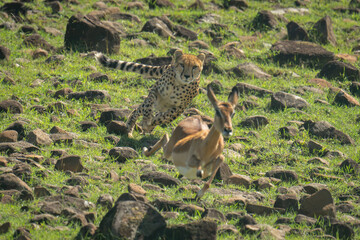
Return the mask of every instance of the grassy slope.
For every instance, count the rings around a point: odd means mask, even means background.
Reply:
[[[68,153],[81,155],[84,164],[89,170],[89,176],[98,176],[104,179],[108,171],[113,170],[124,176],[136,176],[131,180],[140,185],[140,168],[130,161],[121,166],[108,160],[99,159],[95,156],[102,156],[102,149],[112,149],[112,145],[105,141],[104,137],[108,135],[104,126],[85,133],[81,132],[77,123],[84,120],[93,120],[88,117],[90,111],[89,102],[61,100],[67,103],[69,109],[76,109],[80,116],[58,115],[60,123],[50,123],[50,114],[41,115],[29,110],[32,105],[46,105],[58,101],[46,92],[68,87],[76,91],[99,89],[109,91],[112,99],[109,103],[111,107],[119,108],[128,107],[141,102],[139,97],[147,94],[147,89],[154,80],[144,80],[134,74],[102,69],[94,60],[82,58],[79,53],[65,52],[66,61],[58,65],[44,65],[45,58],[32,60],[30,53],[34,48],[24,47],[21,40],[26,36],[18,31],[10,31],[1,29],[0,34],[1,44],[9,48],[11,52],[10,62],[0,62],[0,71],[5,72],[18,82],[15,86],[0,84],[0,101],[17,96],[24,106],[24,113],[19,116],[0,114],[0,132],[17,118],[29,119],[29,130],[40,128],[47,132],[55,125],[79,135],[79,139],[89,140],[100,144],[101,148],[87,148],[77,145],[71,146],[52,146],[43,148],[42,155],[46,158],[50,157],[50,150],[64,148]],[[308,184],[310,170],[318,166],[307,164],[307,160],[313,155],[292,150],[287,142],[278,138],[276,131],[290,120],[326,120],[355,139],[359,139],[359,127],[354,124],[358,108],[350,108],[315,104],[313,100],[320,98],[331,102],[333,96],[327,94],[323,96],[311,94],[303,96],[311,105],[303,114],[294,114],[290,108],[282,112],[269,111],[270,98],[260,98],[256,101],[261,105],[245,112],[238,112],[232,120],[236,126],[245,116],[264,115],[270,120],[270,124],[258,131],[260,138],[251,138],[251,143],[244,143],[245,150],[266,148],[262,156],[267,162],[258,166],[247,165],[249,159],[244,156],[238,159],[226,159],[234,173],[245,174],[255,180],[274,167],[280,165],[287,169],[293,169],[301,176],[299,184]],[[265,58],[268,51],[266,44],[271,44],[279,40],[279,30],[273,30],[266,33],[254,44],[244,44],[242,48],[248,58],[243,60],[229,59],[221,54],[217,47],[211,46],[209,50],[218,58],[217,64],[226,70],[243,62],[253,62],[269,73],[282,73],[296,72],[301,78],[294,78],[284,74],[268,80],[262,80],[250,78],[242,79],[216,74],[202,77],[202,88],[215,79],[221,81],[226,91],[217,98],[224,100],[232,86],[242,81],[275,91],[282,90],[288,91],[296,86],[308,85],[307,81],[315,77],[318,71],[300,66],[286,67],[275,64]],[[339,43],[337,47],[329,45],[323,47],[335,53],[350,53],[354,44],[348,41],[357,37],[355,33],[346,34],[343,29],[355,25],[360,20],[358,15],[341,14],[333,11],[332,7],[348,5],[348,1],[329,2],[321,1],[313,1],[307,5],[312,14],[302,16],[294,14],[285,15],[288,20],[292,20],[307,28],[313,23],[327,14],[332,18],[335,34]],[[129,33],[139,32],[149,17],[167,14],[172,21],[188,22],[186,27],[199,32],[199,39],[210,44],[211,39],[199,30],[208,28],[209,24],[195,24],[193,20],[207,12],[199,10],[185,10],[193,1],[176,1],[177,8],[173,10],[166,9],[146,10],[131,10],[142,20],[141,24],[120,20]],[[31,229],[33,239],[59,239],[72,238],[77,234],[79,227],[74,225],[69,231],[49,231],[45,225],[32,229],[28,221],[33,215],[28,212],[21,212],[20,207],[24,205],[35,207],[40,198],[32,202],[24,202],[11,205],[0,205],[0,223],[11,221],[13,230],[21,226],[26,226]],[[132,60],[150,55],[164,56],[170,48],[176,46],[188,52],[188,41],[180,38],[175,41],[168,41],[153,34],[145,33],[141,37],[157,45],[156,47],[134,47],[128,39],[122,39],[120,52],[110,57],[125,60]],[[40,12],[28,17],[33,21],[33,27],[47,26],[54,27],[65,33],[67,19],[74,14],[80,12],[85,14],[93,10],[91,6],[97,1],[81,1],[79,6],[63,4],[64,9],[57,18],[45,18],[44,15],[50,15],[51,10],[43,5],[43,1],[35,0],[33,4],[27,4]],[[250,7],[243,13],[221,10],[215,13],[221,16],[220,23],[229,25],[229,29],[241,36],[248,36],[255,33],[247,27],[259,10],[271,9],[274,4],[261,1],[249,1]],[[90,185],[83,187],[84,199],[95,202],[101,194],[109,193],[115,198],[128,190],[123,182],[111,182],[89,179]],[[337,175],[344,178],[344,182],[318,181],[328,185],[336,201],[339,195],[350,190],[347,184],[352,182],[359,186],[359,178],[338,173],[338,165],[342,159],[330,160],[331,167],[323,171],[331,175]],[[338,142],[330,140],[314,139],[331,150],[339,150],[354,159],[359,159],[360,154],[356,146],[342,146]],[[98,70],[107,74],[115,80],[115,84],[90,82],[86,77],[92,73],[83,69],[91,65],[96,66]],[[43,181],[30,183],[32,187],[37,185],[52,184],[62,187],[68,176],[51,168],[52,174]],[[207,193],[203,200],[210,206],[225,212],[243,210],[235,207],[225,207],[217,203],[222,197]],[[208,115],[213,116],[213,111],[205,95],[201,94],[193,101],[192,105]],[[176,188],[166,188],[164,193],[174,200],[179,200],[192,193],[188,192],[178,193]],[[48,42],[57,47],[63,46],[63,36],[54,37],[41,31],[38,31]],[[266,198],[263,204],[271,207],[277,194],[276,187],[268,191],[262,191]],[[254,216],[259,223],[273,224],[278,216],[274,215],[268,217]],[[184,223],[201,217],[197,216],[189,220],[182,212],[178,219],[168,221],[173,224]],[[295,225],[293,227],[303,230],[304,236],[292,236],[292,239],[313,238],[307,234],[308,227]],[[154,132],[154,136],[159,137],[165,132],[171,132],[171,126],[164,128],[157,127]],[[76,78],[83,82],[83,86],[71,87],[65,82]],[[96,208],[97,216],[95,224],[98,225],[106,211],[100,208]],[[235,127],[235,136],[245,136],[249,129]],[[65,81],[56,89],[50,80],[54,76]],[[45,81],[40,87],[30,88],[31,83],[38,78]],[[341,83],[333,81],[332,85],[348,89],[349,82]],[[279,1],[280,6],[293,7],[293,1]],[[159,154],[149,159],[158,165],[162,164]],[[149,200],[157,199],[158,193],[149,191],[148,196]],[[64,225],[64,219],[59,218],[52,226]],[[296,138],[307,142],[309,137],[306,133]],[[237,40],[236,36],[230,36],[224,43]],[[0,238],[8,238],[14,233],[11,231]],[[143,137],[135,133],[135,141],[139,140]],[[138,143],[136,150],[141,151],[142,146]],[[291,186],[291,184],[282,183],[278,186]],[[295,214],[289,213],[285,215],[293,218]],[[360,210],[357,206],[354,213],[358,214]],[[280,27],[285,28],[286,23],[280,23]],[[240,102],[249,97],[241,96]],[[131,103],[126,102],[125,98],[131,98]],[[122,10],[126,4],[118,4]],[[180,118],[170,125],[175,126]],[[182,186],[190,183],[183,180]],[[107,6],[117,6],[108,2]],[[39,102],[34,101],[36,97]],[[256,191],[252,189],[245,191]]]

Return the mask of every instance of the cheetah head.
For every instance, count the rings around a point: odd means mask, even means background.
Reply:
[[[177,50],[174,54],[173,60],[173,64],[175,68],[176,78],[177,81],[181,84],[188,84],[194,81],[198,80],[202,71],[205,58],[205,54],[201,53],[197,56],[189,54],[184,54],[181,50]]]

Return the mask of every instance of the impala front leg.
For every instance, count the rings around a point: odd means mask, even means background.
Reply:
[[[195,197],[196,202],[197,201],[201,200],[200,199],[209,188],[220,166],[223,161],[224,163],[224,159],[225,159],[223,155],[221,155],[215,158],[212,169],[212,173],[208,181],[204,184],[203,188],[199,191]]]

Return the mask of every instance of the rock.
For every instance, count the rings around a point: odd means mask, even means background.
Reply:
[[[40,151],[40,149],[32,144],[24,141],[18,141],[16,142],[10,142],[0,143],[0,152],[5,152],[8,154],[10,154],[16,152],[29,152]]]
[[[84,226],[88,224],[88,221],[87,221],[85,216],[82,214],[76,214],[72,216],[69,219],[68,223],[73,225],[77,225]]]
[[[321,156],[325,155],[327,152],[326,148],[317,142],[312,140],[310,140],[307,144],[307,146],[309,150],[309,152],[313,154],[317,154]]]
[[[309,158],[308,163],[313,164],[322,164],[328,166],[330,166],[329,162],[322,158],[316,157],[310,159]]]
[[[36,198],[45,197],[45,196],[49,196],[51,195],[50,191],[45,188],[45,187],[38,186],[34,188],[34,194]]]
[[[96,232],[97,228],[92,222],[81,227],[80,231],[79,232],[75,238],[75,240],[80,240],[94,237]]]
[[[81,157],[77,155],[67,155],[67,156],[60,158],[57,161],[55,167],[56,170],[65,171],[70,170],[68,171],[77,172],[81,172],[85,169],[84,168],[81,162]]]
[[[330,192],[326,189],[322,189],[306,198],[302,200],[300,207],[299,213],[312,217],[321,216],[325,216],[336,217],[334,202]]]
[[[318,226],[324,228],[325,232],[333,236],[337,239],[345,240],[354,239],[355,231],[354,233],[353,227],[346,223],[341,221],[334,218],[325,217],[320,219],[316,222],[316,226]]]
[[[259,12],[258,13],[253,20],[251,24],[251,27],[256,30],[265,31],[273,29],[277,27],[278,23],[277,19],[276,18],[271,12],[266,10],[263,10]]]
[[[235,226],[233,225],[226,224],[224,225],[219,226],[217,233],[217,234],[221,236],[222,235],[238,235],[239,233],[239,232]]]
[[[336,46],[336,38],[334,33],[333,30],[331,18],[329,16],[325,16],[325,17],[321,19],[317,22],[314,25],[312,29],[312,34],[315,39],[315,41],[319,42],[321,44],[327,44],[329,43],[333,45],[334,46]]]
[[[51,51],[55,50],[55,47],[48,43],[45,39],[40,36],[42,35],[37,34],[33,34],[25,38],[23,42],[25,46],[30,47],[37,47],[42,48],[50,52]]]
[[[313,226],[316,222],[317,220],[315,218],[306,216],[307,215],[299,214],[297,216],[296,214],[295,220],[294,218],[295,223],[300,224],[305,224],[309,226]]]
[[[327,189],[327,186],[325,184],[317,183],[310,183],[303,186],[304,191],[308,194],[312,194],[322,189]]]
[[[113,197],[111,195],[107,194],[102,194],[98,199],[96,204],[108,209],[109,210],[113,207],[114,201]]]
[[[208,49],[210,48],[208,44],[206,42],[199,40],[194,41],[190,42],[188,46],[189,46],[189,49]]]
[[[44,132],[40,129],[35,129],[28,134],[27,138],[30,143],[35,145],[38,146],[48,146],[52,144],[53,142],[48,134]]]
[[[220,180],[224,180],[228,179],[232,174],[233,176],[233,174],[230,168],[226,162],[222,162],[224,163],[221,163],[217,172],[215,176],[215,179]]]
[[[233,184],[239,186],[244,186],[245,188],[249,188],[251,184],[251,178],[247,176],[237,174],[233,174],[225,180],[225,183],[228,184]]]
[[[274,206],[276,208],[282,208],[286,210],[287,211],[298,211],[299,205],[298,207],[299,202],[295,194],[285,194],[281,195],[276,196],[276,200]]]
[[[286,108],[290,108],[303,109],[308,107],[309,103],[301,97],[291,94],[280,91],[273,94],[271,98],[271,109],[277,110],[280,109],[282,110]]]
[[[287,40],[285,41],[279,41],[272,45],[270,51],[274,52],[273,59],[281,64],[303,64],[308,65],[314,67],[323,67],[326,63],[335,59],[334,53],[330,52],[318,45],[313,43],[302,41],[293,41]]]
[[[0,143],[5,142],[16,142],[18,139],[18,132],[14,130],[6,130],[0,133]]]
[[[118,53],[120,46],[120,39],[119,32],[111,26],[107,25],[93,17],[78,15],[71,16],[67,24],[64,42],[65,47],[72,50],[81,52],[96,51],[107,53]]]
[[[60,204],[56,206],[60,206],[62,207],[61,209],[68,207],[74,208],[81,211],[86,211],[90,209],[91,208],[95,208],[95,206],[92,202],[75,197],[66,195],[57,195],[53,196],[50,196],[45,198],[43,203],[55,202],[59,202]]]
[[[4,234],[8,232],[9,231],[11,227],[11,223],[10,222],[6,222],[0,225],[0,234]]]
[[[71,145],[73,141],[74,138],[68,134],[66,133],[53,133],[55,134],[51,134],[50,137],[54,143],[55,144],[62,144]]]
[[[13,100],[4,100],[0,102],[0,113],[3,112],[15,114],[16,113],[23,113],[23,108],[21,104],[17,101]]]
[[[0,60],[4,60],[4,59],[8,61],[11,54],[10,48],[9,50],[7,47],[3,46],[0,45]]]
[[[58,13],[63,10],[63,9],[59,1],[50,1],[52,2],[47,2],[46,5],[50,7],[52,9],[52,13],[54,14]]]
[[[323,66],[321,70],[318,74],[317,77],[324,78],[331,80],[336,80],[343,81],[347,80],[352,81],[359,81],[360,79],[360,70],[358,69],[354,66],[350,64],[343,62],[335,60],[334,61],[330,61]]]
[[[45,61],[45,63],[50,64],[58,64],[62,63],[65,59],[65,56],[63,55],[55,55],[48,57]],[[40,84],[33,84],[31,85],[35,85],[35,86],[32,86],[35,87],[36,86],[37,87],[36,85],[38,85],[40,86]]]
[[[236,225],[238,227],[243,228],[247,225],[255,225],[257,224],[256,220],[251,216],[249,215],[245,215],[241,217],[240,217]]]
[[[250,84],[244,83],[237,83],[236,86],[240,94],[253,94],[262,97],[268,95],[273,94],[273,92],[269,90],[258,87]]]
[[[249,78],[253,77],[261,79],[266,79],[271,78],[271,75],[270,75],[266,73],[260,68],[254,64],[252,63],[244,63],[239,65],[234,68],[230,69],[237,77],[245,78]]]
[[[308,34],[305,29],[300,26],[300,25],[295,22],[291,21],[286,25],[288,34],[288,39],[291,40],[308,41],[309,39]]]
[[[14,232],[13,237],[14,240],[16,239],[17,240],[31,240],[31,235],[29,230],[23,227],[19,227],[21,228],[17,228]]]
[[[82,186],[89,185],[89,182],[85,177],[81,176],[72,176],[74,177],[70,177],[70,178],[65,180],[65,184],[72,186]]]
[[[298,179],[298,176],[295,171],[290,170],[277,169],[273,170],[266,172],[265,176],[267,177],[271,177],[280,179],[284,181],[295,181],[295,183]]]
[[[182,37],[186,39],[192,40],[196,40],[198,37],[197,33],[180,25],[176,25],[176,30],[175,28],[176,34],[174,35]]]
[[[278,131],[281,138],[285,139],[289,139],[298,135],[299,131],[296,127],[290,126],[287,126],[280,128]]]
[[[128,109],[107,109],[103,111],[100,116],[99,122],[103,124],[107,124],[111,121],[113,120],[120,121],[125,121],[132,111]]]
[[[343,144],[354,144],[354,140],[348,135],[339,130],[334,127],[329,123],[325,121],[312,122],[311,120],[309,121],[304,122],[304,128],[309,131],[309,134],[322,138],[328,138],[337,139]]]
[[[350,86],[350,92],[354,95],[360,97],[360,82],[352,82],[352,84]]]
[[[32,52],[32,57],[33,59],[37,59],[43,57],[47,57],[49,53],[45,49],[39,48],[38,48]]]
[[[136,184],[132,183],[131,182],[128,186],[128,189],[129,193],[134,194],[145,196],[146,195],[146,191],[140,186]]]
[[[30,223],[34,223],[41,224],[43,223],[47,225],[51,222],[55,220],[56,218],[53,216],[49,214],[38,214],[40,215],[35,215],[31,220],[30,218]]]
[[[240,125],[241,126],[243,127],[258,128],[265,126],[270,123],[269,122],[269,120],[264,116],[258,115],[256,116],[252,116],[248,117],[241,122]]]
[[[346,91],[340,90],[336,95],[334,100],[334,104],[343,105],[347,106],[348,107],[353,107],[360,106],[360,103],[353,97],[345,92]]]
[[[360,164],[355,161],[349,158],[349,159],[344,160],[340,165],[340,169],[341,169],[345,172],[349,173],[356,174],[360,173]]]
[[[154,17],[147,21],[141,30],[141,32],[153,32],[157,34],[162,37],[166,38],[170,38],[175,39],[175,37],[172,32],[166,24],[160,19],[156,17]]]
[[[209,84],[215,94],[221,94],[223,91],[223,87],[220,81],[216,80],[215,80],[210,83]]]
[[[208,220],[202,220],[195,222],[191,222],[187,224],[175,225],[166,228],[165,233],[165,239],[181,240],[184,239],[201,239],[214,240],[218,237],[216,237],[217,229],[217,225],[214,221]]]
[[[111,101],[111,97],[107,91],[103,90],[87,90],[89,91],[75,92],[69,93],[67,96],[68,99],[74,99],[78,100],[81,99],[85,99],[89,101],[99,100],[103,101],[108,100],[106,101]]]
[[[16,85],[16,81],[12,78],[8,76],[6,76],[2,79],[2,83],[5,84],[12,85]]]
[[[3,190],[11,190],[13,189],[21,191],[24,190],[29,191],[27,192],[32,192],[32,189],[24,182],[14,174],[12,173],[4,173],[0,175],[0,189]]]
[[[166,227],[166,223],[165,220],[157,210],[151,206],[145,203],[137,201],[120,201],[105,215],[100,223],[99,228],[99,233],[104,237],[110,239],[116,238],[137,239],[156,239],[163,232]]]
[[[108,77],[109,76],[103,73],[97,72],[95,73],[93,73],[88,76],[88,80],[96,82],[105,82],[110,80],[110,78]]]
[[[274,185],[270,182],[271,181],[267,178],[262,177],[252,182],[252,186],[253,185],[259,190],[270,189],[274,187]]]
[[[129,147],[114,147],[116,148],[112,148],[109,152],[109,156],[115,160],[120,163],[124,163],[125,161],[129,159],[133,159],[138,157],[138,153],[133,149]]]
[[[210,219],[217,221],[224,222],[226,221],[224,214],[216,209],[210,208],[206,208],[204,212],[201,214],[201,218],[205,218]]]
[[[249,213],[251,213],[259,215],[268,215],[280,212],[284,212],[283,209],[277,209],[269,207],[256,204],[251,203],[247,203],[246,206],[246,211]]]
[[[162,186],[172,187],[173,186],[178,186],[180,183],[181,182],[177,179],[165,173],[161,172],[146,172],[140,176],[140,180],[143,181],[148,181],[156,183],[161,185]]]
[[[149,7],[149,9],[153,9],[157,7],[164,8],[173,8],[174,10],[175,6],[171,1],[167,0],[158,0],[153,2],[149,1],[148,3]]]
[[[249,7],[248,3],[244,0],[231,0],[229,1],[224,1],[224,7],[227,8],[231,7],[235,7],[240,10],[245,10]]]
[[[32,144],[24,141],[19,141],[17,142],[10,142],[0,143],[0,152],[5,152],[8,154],[10,154],[16,152],[29,152],[40,151],[40,149]]]
[[[121,121],[116,121],[114,120],[112,121],[106,125],[107,131],[110,134],[115,133],[113,134],[120,135],[126,135],[128,134],[128,130],[125,122]]]
[[[90,129],[97,128],[98,126],[95,122],[89,121],[81,121],[80,123],[79,121],[80,127],[82,130],[83,131],[88,131]]]

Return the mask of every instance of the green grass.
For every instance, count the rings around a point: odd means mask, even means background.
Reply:
[[[78,123],[85,120],[96,121],[100,116],[100,111],[94,120],[89,116],[91,104],[100,102],[69,100],[65,98],[56,99],[52,97],[54,92],[63,88],[70,88],[74,91],[105,90],[109,92],[112,101],[104,102],[115,108],[129,108],[142,102],[141,96],[146,95],[154,80],[145,79],[135,74],[102,68],[95,60],[83,57],[80,53],[69,51],[61,51],[48,55],[63,54],[66,58],[59,64],[44,64],[46,58],[32,59],[31,53],[36,47],[25,47],[22,42],[27,35],[16,30],[0,29],[1,44],[11,50],[10,61],[0,61],[0,101],[13,98],[18,99],[24,107],[24,113],[20,115],[0,113],[0,133],[17,119],[28,121],[26,132],[39,128],[48,133],[53,126],[58,126],[67,131],[78,135],[78,139],[100,144],[98,148],[89,148],[80,144],[47,146],[39,153],[46,159],[50,158],[50,151],[56,149],[64,149],[70,154],[80,155],[84,166],[88,169],[89,185],[82,186],[82,198],[95,203],[101,194],[110,194],[116,199],[127,190],[128,183],[144,184],[140,181],[141,167],[132,160],[120,165],[112,160],[102,150],[109,150],[115,146],[103,139],[107,136],[106,127],[101,125],[87,132],[82,132]],[[239,82],[245,82],[274,91],[284,91],[296,94],[295,88],[299,86],[309,86],[308,80],[316,77],[318,70],[301,66],[284,66],[273,62],[268,58],[269,50],[268,46],[279,40],[279,32],[286,29],[286,22],[280,20],[277,29],[259,33],[249,29],[251,22],[259,10],[269,10],[276,9],[275,5],[282,7],[294,7],[293,1],[281,0],[271,3],[267,1],[248,1],[250,7],[241,13],[231,10],[188,10],[191,0],[173,1],[177,8],[171,9],[135,10],[128,11],[138,16],[142,22],[138,23],[125,20],[118,20],[127,33],[138,33],[149,17],[166,15],[175,24],[181,24],[199,34],[198,39],[210,44],[210,50],[217,58],[216,65],[225,70],[230,69],[242,63],[251,62],[262,68],[266,73],[277,75],[270,79],[240,78],[230,75],[213,73],[202,76],[201,88],[205,88],[210,81],[219,80],[225,89],[217,98],[225,101],[232,87]],[[254,181],[276,166],[281,166],[287,169],[295,170],[299,176],[298,183],[279,182],[273,189],[260,191],[265,197],[261,205],[272,206],[278,193],[276,189],[281,186],[288,187],[315,182],[323,183],[328,186],[336,203],[340,202],[339,195],[352,192],[352,185],[359,186],[359,176],[343,173],[338,166],[343,159],[327,159],[330,164],[322,173],[343,178],[342,182],[329,180],[311,179],[310,173],[321,165],[306,163],[313,156],[306,148],[292,147],[290,142],[279,138],[277,130],[292,120],[300,120],[327,121],[340,130],[348,134],[357,142],[360,136],[359,126],[355,121],[360,109],[314,103],[317,98],[332,103],[334,96],[327,89],[323,89],[324,94],[305,93],[302,97],[310,103],[310,107],[302,112],[294,113],[293,108],[275,112],[269,109],[270,96],[257,98],[258,107],[243,112],[239,110],[233,119],[234,136],[246,136],[251,131],[257,132],[259,137],[249,137],[249,142],[241,142],[246,148],[237,159],[225,159],[234,173],[247,175]],[[331,17],[338,46],[326,45],[322,47],[335,53],[352,54],[351,50],[356,44],[359,32],[343,31],[359,24],[360,16],[355,14],[351,15],[334,11],[333,7],[346,6],[349,1],[326,1],[314,0],[306,6],[310,11],[310,15],[284,14],[288,21],[295,21],[307,30],[311,29],[311,25],[327,14]],[[81,226],[68,226],[66,218],[58,217],[50,226],[67,226],[63,231],[54,230],[45,225],[33,226],[29,222],[38,209],[37,204],[42,198],[29,202],[16,202],[12,204],[0,204],[0,224],[10,221],[12,226],[8,233],[0,235],[0,239],[10,239],[17,227],[26,227],[31,231],[32,239],[74,239]],[[68,18],[77,13],[87,14],[92,11],[95,0],[87,1],[79,0],[79,5],[62,3],[63,11],[51,18],[51,9],[45,6],[43,1],[36,0],[25,4],[36,11],[29,15],[30,24],[18,24],[17,28],[23,25],[32,25],[44,39],[57,48],[62,48],[64,35],[55,37],[39,29],[43,27],[53,27],[65,34]],[[135,47],[130,39],[122,38],[119,53],[110,55],[111,58],[131,61],[152,55],[165,56],[171,48],[176,47],[197,55],[197,50],[188,50],[189,41],[183,38],[172,40],[162,38],[152,33],[140,33],[139,38],[147,41],[151,45],[144,47]],[[195,20],[208,13],[214,13],[220,16],[220,23],[228,26],[228,31],[221,29],[220,34],[224,36],[223,44],[233,41],[239,41],[237,36],[246,36],[257,35],[258,39],[255,43],[241,42],[241,48],[245,53],[246,59],[227,58],[217,47],[211,44],[211,38],[202,32],[212,24],[204,23],[198,24]],[[312,139],[323,145],[327,149],[340,151],[358,162],[360,155],[358,143],[354,146],[342,145],[337,140],[314,138],[305,131],[301,131],[292,141],[298,140],[306,142]],[[29,183],[30,187],[53,185],[62,188],[69,176],[48,166],[49,176],[44,179],[33,180]],[[58,101],[64,101],[68,110],[73,109],[77,111],[78,116],[67,115],[66,113],[42,114],[30,110],[33,105],[47,106]],[[133,146],[140,155],[139,159],[149,160],[159,166],[164,163],[161,159],[161,152],[149,158],[141,156],[144,136],[135,131],[133,140],[121,139],[121,144]],[[232,211],[246,212],[244,206],[223,206],[220,202],[224,197],[208,193],[202,198],[207,207],[214,207],[225,214]],[[147,197],[150,201],[166,196],[171,200],[181,200],[185,197],[194,196],[191,191],[177,192],[178,188],[165,188],[163,193],[148,190]],[[269,119],[270,124],[258,130],[242,128],[238,125],[245,117],[254,115],[264,115]],[[214,116],[214,112],[205,94],[199,94],[190,105],[207,115]],[[93,82],[87,77],[95,71],[85,69],[92,65],[99,71],[107,74],[114,82]],[[290,227],[299,229],[302,235],[287,235],[286,239],[313,239],[309,232],[313,228],[303,225],[291,224]],[[284,215],[254,216],[257,222],[273,225],[279,216],[294,218],[296,214],[291,212]],[[165,132],[169,133],[183,117],[180,117],[166,127],[157,127],[152,134],[152,139],[161,137]],[[200,212],[191,218],[180,212],[179,218],[169,220],[168,224],[188,223],[200,219]],[[129,177],[130,181],[113,182],[105,177],[112,169],[121,176]],[[258,150],[257,156],[265,160],[261,164],[254,166],[248,163],[252,159],[245,154],[252,150]],[[90,211],[96,212],[95,224],[97,227],[107,211],[98,206]],[[126,0],[122,3],[105,2],[108,7],[118,7],[125,13]],[[349,90],[350,82],[330,81],[334,86]],[[16,80],[16,85],[7,85],[1,82],[5,74]],[[247,189],[236,186],[228,186],[224,184],[223,188],[234,188],[249,192],[256,192],[254,188]],[[29,87],[37,78],[45,81],[38,87]],[[237,239],[232,235],[221,235],[218,239]],[[60,118],[59,122],[50,122],[52,114]],[[75,86],[70,85],[72,80],[80,80],[82,84]],[[31,210],[25,213],[19,209],[24,206],[29,206]],[[181,187],[192,183],[190,181],[181,179]],[[359,216],[359,207],[355,205],[353,216]],[[254,235],[244,234],[244,239],[257,239]],[[12,20],[0,15],[0,23]],[[176,177],[178,173],[157,168]],[[242,94],[239,103],[251,97]],[[338,213],[338,219],[345,219],[345,214]],[[360,238],[360,231],[355,228],[356,238]],[[48,188],[53,195],[59,194],[54,190]],[[204,0],[206,6],[210,6],[210,0]],[[226,148],[236,140],[226,142]],[[53,86],[56,80],[60,82],[58,87]],[[231,220],[227,224],[236,224],[236,220]],[[298,78],[292,77],[292,73],[299,74]],[[220,6],[223,1],[215,0]],[[359,60],[354,65],[359,68]],[[229,34],[229,30],[236,34]],[[33,168],[34,173],[38,170]]]

